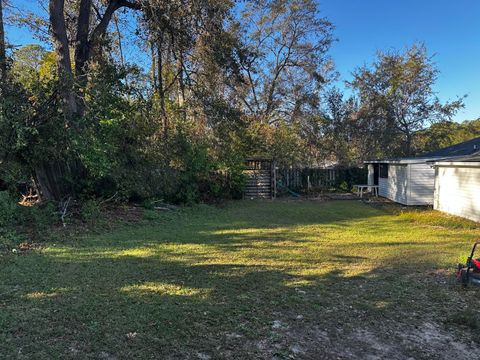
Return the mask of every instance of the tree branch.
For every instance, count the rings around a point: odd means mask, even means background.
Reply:
[[[133,2],[126,0],[110,0],[108,4],[107,8],[104,14],[99,23],[93,31],[90,40],[90,47],[95,46],[95,44],[99,39],[105,35],[106,31],[114,13],[114,12],[123,7],[125,7],[133,10],[137,10],[141,9],[141,5],[137,2]]]

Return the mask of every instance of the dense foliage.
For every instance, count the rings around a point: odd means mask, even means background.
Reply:
[[[371,157],[411,155],[443,146],[478,135],[477,123],[458,124],[448,121],[462,105],[461,99],[441,104],[433,91],[438,72],[424,45],[414,45],[403,52],[379,53],[372,65],[358,68],[351,83],[352,94],[349,98],[331,84],[337,75],[328,51],[334,39],[333,24],[321,16],[317,2],[312,0],[264,0],[244,3],[227,0],[192,1],[48,0],[48,14],[19,12],[16,8],[7,6],[8,19],[16,26],[29,26],[40,40],[40,44],[9,47],[5,40],[3,20],[0,16],[0,177],[3,187],[18,191],[19,183],[38,191],[43,199],[64,203],[71,198],[84,201],[95,198],[142,201],[152,198],[181,203],[241,196],[244,180],[242,175],[243,159],[248,156],[272,157],[283,167],[316,167],[326,165],[356,166]]]

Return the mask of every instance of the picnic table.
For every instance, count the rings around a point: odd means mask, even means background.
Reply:
[[[359,184],[353,186],[356,187],[357,190],[356,191],[357,195],[361,198],[363,197],[364,192],[370,191],[371,192],[377,197],[378,197],[379,186],[377,185]]]

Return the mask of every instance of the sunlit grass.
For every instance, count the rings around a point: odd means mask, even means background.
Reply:
[[[463,218],[447,214],[432,210],[410,210],[408,211],[402,211],[400,214],[400,218],[412,221],[413,222],[429,226],[438,226],[453,229],[467,229],[480,230],[480,224]]]
[[[60,295],[63,291],[59,290],[60,291],[49,292],[51,293],[41,292],[36,291],[34,292],[28,293],[24,295],[24,298],[31,300],[38,300],[56,297]]]
[[[175,296],[200,296],[205,297],[208,293],[208,289],[197,289],[180,285],[164,283],[156,282],[145,282],[147,283],[140,284],[121,287],[120,291],[133,295],[152,294]]]
[[[346,333],[369,318],[372,325],[384,318],[393,319],[400,325],[420,325],[426,319],[456,324],[450,320],[461,290],[453,282],[453,270],[456,263],[464,260],[473,241],[480,236],[480,229],[473,223],[430,211],[407,211],[396,208],[375,208],[358,201],[332,202],[245,202],[234,202],[223,209],[204,206],[166,214],[148,212],[143,225],[121,226],[114,232],[86,236],[48,244],[43,248],[26,254],[5,256],[0,264],[0,355],[15,356],[21,347],[24,358],[63,358],[81,354],[80,358],[98,358],[106,355],[121,358],[160,358],[174,354],[178,358],[192,358],[200,351],[214,356],[221,354],[228,342],[241,336],[235,346],[241,359],[262,357],[259,348],[246,345],[250,341],[267,341],[273,321],[287,322],[301,315],[304,328],[339,326]],[[476,316],[480,300],[474,297],[458,315],[468,311]]]

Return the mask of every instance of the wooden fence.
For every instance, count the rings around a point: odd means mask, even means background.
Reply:
[[[287,169],[277,169],[276,174],[277,188],[279,193],[285,192],[287,189],[301,192],[310,191],[320,191],[339,190],[350,191],[353,185],[366,183],[367,175],[367,170],[363,168],[335,168],[331,169],[309,168],[298,169],[292,168]]]

